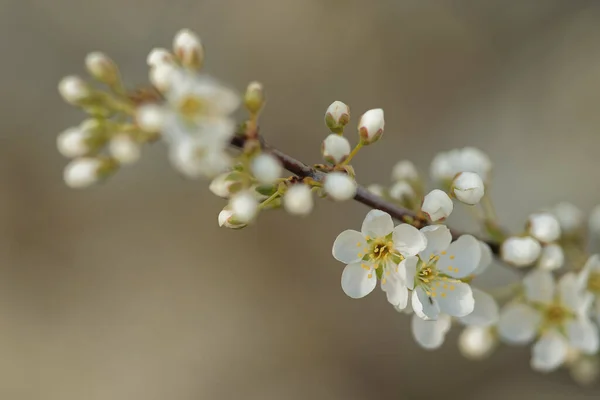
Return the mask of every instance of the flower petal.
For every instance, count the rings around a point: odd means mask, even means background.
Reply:
[[[392,219],[390,215],[380,210],[371,210],[366,216],[363,222],[362,226],[361,231],[364,236],[370,236],[371,238],[384,237],[391,233],[394,228],[394,224]]]
[[[584,292],[585,288],[580,285],[577,275],[571,273],[567,273],[558,281],[558,294],[559,294],[561,303],[566,307],[578,314],[586,314],[591,304],[586,301],[587,297]]]
[[[536,269],[528,274],[523,280],[523,284],[525,289],[525,295],[529,301],[545,304],[551,303],[554,297],[555,289],[555,284],[553,276],[550,272],[538,269]]]
[[[498,324],[498,333],[507,343],[523,344],[531,341],[535,336],[538,326],[541,321],[542,317],[538,311],[527,305],[523,304],[509,304],[502,309]]]
[[[386,294],[388,302],[399,310],[403,310],[407,306],[408,302],[408,290],[403,280],[396,273],[392,273],[389,275],[385,277],[387,278],[381,280],[381,288]]]
[[[399,264],[399,269],[404,269],[405,277],[405,281],[407,286],[410,290],[414,290],[414,284],[416,272],[416,269],[419,259],[415,256],[408,257]]]
[[[532,349],[532,354],[531,365],[533,369],[542,372],[549,372],[556,369],[563,364],[567,356],[568,350],[568,344],[561,334],[553,330],[551,330],[543,334],[541,338],[534,345]]]
[[[408,224],[399,224],[393,231],[393,238],[395,249],[400,252],[404,256],[414,256],[425,249],[427,245],[427,240],[424,234],[422,233],[416,228]]]
[[[426,349],[432,350],[438,348],[443,344],[446,334],[449,330],[451,325],[451,319],[449,316],[441,314],[437,320],[424,320],[415,315],[413,316],[411,326],[413,336],[419,345]]]
[[[566,326],[566,333],[571,345],[576,348],[587,354],[594,354],[598,351],[599,347],[598,329],[588,318],[578,318],[580,319],[568,322]]]
[[[443,281],[444,283],[437,287],[436,294],[436,299],[439,305],[440,310],[445,313],[455,317],[463,317],[472,313],[474,309],[474,300],[471,288],[468,284],[457,281]]]
[[[480,240],[479,242],[481,249],[481,258],[478,267],[471,273],[477,276],[482,274],[493,262],[493,258],[491,249],[488,244]]]
[[[428,261],[433,254],[438,254],[442,251],[447,249],[453,239],[450,230],[444,225],[432,225],[424,227],[420,230],[425,236],[427,240],[427,246],[424,250],[420,252],[421,260]]]
[[[346,266],[343,271],[341,278],[341,283],[344,293],[350,297],[356,299],[364,297],[373,291],[376,285],[377,280],[375,275],[371,270],[367,270],[362,267],[360,263],[354,263]]]
[[[475,303],[473,312],[465,317],[459,318],[461,322],[466,325],[484,327],[492,325],[498,321],[499,315],[499,308],[494,298],[490,295],[478,289],[472,288],[473,297]]]
[[[471,274],[479,265],[481,257],[481,247],[479,241],[471,235],[461,235],[456,241],[451,244],[446,251],[440,254],[440,258],[437,264],[438,269],[443,273],[454,278],[462,278]]]
[[[411,303],[413,310],[418,317],[424,319],[437,319],[440,313],[440,309],[438,303],[432,298],[426,294],[425,290],[421,287],[417,287],[412,293]]]
[[[349,264],[359,262],[364,255],[363,252],[367,245],[364,237],[360,232],[353,230],[346,230],[338,235],[333,245],[332,252],[334,258],[344,263]]]

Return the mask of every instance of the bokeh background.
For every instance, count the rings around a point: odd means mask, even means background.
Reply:
[[[0,398],[9,400],[384,399],[446,398],[483,399],[527,398],[574,399],[598,396],[597,388],[578,388],[564,370],[546,376],[530,372],[528,348],[505,348],[483,363],[463,360],[456,348],[456,332],[449,335],[443,349],[431,353],[417,347],[410,335],[409,319],[390,308],[379,291],[361,301],[348,300],[338,286],[342,265],[331,258],[331,241],[344,229],[358,227],[368,209],[359,204],[320,202],[312,217],[300,219],[278,213],[265,214],[258,225],[240,232],[217,228],[217,214],[224,203],[210,194],[205,183],[182,179],[168,164],[161,144],[146,149],[140,163],[122,171],[107,184],[82,191],[68,190],[60,179],[66,161],[55,151],[55,136],[84,117],[58,99],[56,85],[63,75],[83,72],[83,58],[88,51],[103,50],[117,60],[130,85],[146,82],[145,56],[153,46],[169,46],[175,31],[186,26],[199,32],[208,50],[207,70],[242,90],[251,79],[265,82],[270,101],[263,117],[263,131],[271,143],[308,162],[319,162],[319,145],[326,132],[322,113],[334,99],[350,104],[355,119],[368,108],[383,107],[387,115],[384,141],[363,151],[355,162],[361,183],[388,182],[392,164],[410,157],[425,173],[435,152],[469,144],[487,151],[495,162],[493,195],[503,224],[517,230],[530,212],[568,198],[587,211],[599,200],[600,2],[576,0],[372,0],[102,0],[0,0],[0,386]],[[471,223],[459,213],[452,221],[455,226],[468,229]],[[491,285],[507,277],[496,271],[487,278]]]

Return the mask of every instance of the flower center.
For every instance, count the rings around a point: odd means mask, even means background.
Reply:
[[[590,273],[588,280],[587,286],[588,290],[594,293],[600,293],[600,273],[596,272],[597,273]]]
[[[545,320],[547,324],[552,325],[561,325],[566,319],[570,317],[570,312],[560,305],[555,304],[548,307],[545,312]]]
[[[423,283],[427,284],[429,283],[436,278],[438,274],[437,270],[434,266],[430,265],[426,265],[420,269],[417,275],[418,279]]]
[[[385,242],[381,241],[373,242],[370,253],[370,256],[373,261],[380,261],[385,260],[392,251],[393,245],[392,243]]]
[[[186,118],[193,118],[202,112],[205,107],[205,102],[201,99],[197,97],[193,96],[184,96],[179,103],[178,109],[181,114]]]

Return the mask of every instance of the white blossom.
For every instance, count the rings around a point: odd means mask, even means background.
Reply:
[[[204,50],[199,37],[193,32],[187,29],[183,29],[176,34],[173,43],[173,47],[174,53],[183,66],[189,68],[196,69],[201,67],[204,59]]]
[[[400,181],[405,180],[412,181],[416,181],[420,178],[417,170],[415,166],[411,161],[407,160],[403,160],[396,163],[392,169],[392,181]]]
[[[101,52],[92,52],[87,55],[85,59],[85,64],[87,69],[92,76],[102,82],[111,85],[113,85],[117,83],[119,79],[119,74],[118,69],[114,61],[105,54]]]
[[[537,264],[539,269],[547,270],[551,271],[559,268],[563,266],[565,259],[564,253],[562,247],[557,244],[550,244],[543,247],[540,257]]]
[[[90,186],[98,181],[99,177],[98,171],[102,164],[101,161],[95,158],[87,158],[77,158],[70,162],[66,167],[63,175],[65,183],[72,188],[82,188]]]
[[[160,63],[153,67],[149,71],[149,79],[153,86],[161,92],[167,92],[171,87],[177,73],[178,73],[177,67],[175,64],[165,63]]]
[[[270,184],[275,183],[278,178],[280,178],[282,171],[282,166],[280,161],[273,155],[266,153],[261,153],[252,160],[251,169],[254,176],[260,184]]]
[[[407,257],[415,255],[427,247],[427,240],[422,232],[408,224],[400,224],[396,228],[390,215],[379,210],[372,210],[367,215],[362,225],[361,232],[353,230],[347,230],[338,235],[333,245],[332,254],[337,260],[347,264],[342,274],[341,284],[344,292],[351,298],[361,298],[369,294],[375,288],[378,277],[381,282],[381,288],[386,293],[388,301],[397,308],[404,309],[408,302],[408,295],[406,271],[404,266],[400,266],[401,261]]]
[[[359,135],[363,144],[369,144],[373,143],[379,139],[383,133],[385,123],[384,120],[384,113],[382,109],[373,109],[366,112],[361,116],[358,127]]]
[[[341,133],[345,125],[349,123],[350,117],[350,110],[347,105],[340,101],[334,101],[327,109],[325,116],[325,122],[327,126],[332,132]]]
[[[233,211],[229,207],[225,207],[218,215],[218,222],[220,227],[224,227],[232,229],[239,229],[243,228],[247,226],[247,224],[241,222],[236,219]]]
[[[110,140],[109,145],[109,150],[112,156],[118,161],[123,164],[131,164],[139,160],[141,153],[141,149],[139,144],[135,141],[127,134],[120,134],[115,136]]]
[[[228,171],[220,174],[215,177],[211,182],[209,186],[209,190],[215,195],[219,197],[225,198],[229,198],[232,194],[231,187],[237,184],[239,180],[233,179],[235,176],[235,172]]]
[[[590,297],[579,292],[579,283],[577,277],[571,273],[563,276],[556,285],[551,272],[536,269],[528,274],[523,281],[526,303],[510,303],[503,308],[498,325],[498,331],[501,337],[509,343],[522,344],[528,343],[537,338],[532,350],[531,367],[537,370],[545,372],[554,370],[563,364],[567,359],[569,348],[574,348],[585,354],[594,354],[598,349],[598,331],[596,327],[589,319],[587,315],[590,303]]]
[[[498,342],[497,338],[489,327],[471,326],[467,326],[461,333],[459,337],[458,344],[459,349],[462,355],[470,359],[477,360],[483,359],[491,354]]]
[[[231,198],[229,202],[229,207],[233,213],[236,220],[242,223],[248,223],[252,221],[256,216],[258,212],[258,202],[255,196],[251,192],[247,191],[243,191],[235,194]]]
[[[77,104],[82,101],[88,98],[91,94],[91,90],[88,84],[84,80],[79,77],[75,76],[67,76],[62,79],[59,84],[58,88],[61,95],[65,101],[71,104]]]
[[[189,138],[180,140],[173,143],[170,147],[170,158],[172,165],[180,172],[191,179],[202,177],[202,176],[212,178],[225,171],[231,166],[231,157],[225,152],[228,145],[215,138],[208,138]]]
[[[594,306],[593,310],[594,316],[597,322],[600,323],[600,255],[595,254],[590,256],[583,268],[578,275],[579,288],[583,290],[593,297]]]
[[[391,186],[389,192],[390,197],[394,199],[399,201],[403,201],[408,199],[412,199],[416,197],[416,193],[412,187],[408,182],[404,181],[398,181]]]
[[[481,199],[484,195],[484,184],[479,174],[472,172],[460,172],[455,178],[452,184],[452,192],[458,200],[466,204],[473,205],[478,204]]]
[[[579,208],[572,204],[567,202],[561,202],[554,206],[551,210],[552,214],[558,219],[561,229],[565,233],[571,233],[578,230],[583,226],[583,222],[584,218],[583,213]]]
[[[449,196],[443,191],[438,189],[434,189],[428,194],[424,198],[421,210],[428,215],[430,219],[434,222],[442,220],[448,217],[453,212],[453,203]]]
[[[490,179],[492,164],[487,155],[480,150],[472,147],[466,147],[464,148],[451,150],[447,152],[438,153],[434,158],[431,165],[431,175],[433,179],[439,182],[451,182],[458,173],[465,172],[472,172],[476,173],[487,183]]]
[[[343,161],[347,158],[351,151],[351,146],[348,140],[344,137],[337,134],[331,134],[322,142],[321,151],[322,155],[324,159],[328,162],[332,164],[338,164]]]
[[[91,149],[89,144],[90,134],[89,130],[84,130],[79,127],[72,127],[59,134],[57,138],[57,148],[62,155],[69,158],[80,157],[86,155]]]
[[[355,196],[357,188],[356,180],[346,174],[339,172],[331,172],[325,177],[324,184],[324,191],[334,200],[339,201],[343,201],[351,199]]]
[[[248,84],[244,97],[244,104],[247,110],[252,114],[256,115],[261,111],[264,106],[266,101],[264,88],[262,84],[257,81],[253,81]]]
[[[136,113],[136,120],[139,127],[143,130],[147,132],[154,133],[160,132],[163,128],[165,124],[166,116],[165,110],[161,107],[157,105],[153,104],[147,104],[141,106],[137,108]]]
[[[283,198],[283,205],[286,211],[292,214],[302,216],[308,215],[312,211],[314,202],[313,201],[312,192],[310,187],[304,184],[295,184],[288,188]]]
[[[535,238],[528,236],[523,237],[510,237],[503,242],[501,246],[501,257],[503,261],[519,267],[527,266],[533,264],[540,256],[542,248],[539,242]]]
[[[546,212],[543,212],[530,215],[528,221],[528,231],[531,236],[543,243],[553,242],[559,239],[561,234],[561,228],[558,220],[551,214]]]
[[[167,64],[174,65],[175,61],[174,56],[167,49],[161,48],[153,48],[147,57],[147,63],[149,67],[154,68],[160,65]]]

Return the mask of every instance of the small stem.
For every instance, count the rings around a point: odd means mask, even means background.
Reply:
[[[278,188],[278,190],[260,204],[259,205],[259,209],[263,209],[267,206],[273,201],[281,195],[281,192]]]
[[[363,144],[361,140],[354,148],[345,160],[341,163],[338,165],[348,165],[353,158],[363,146]]]

